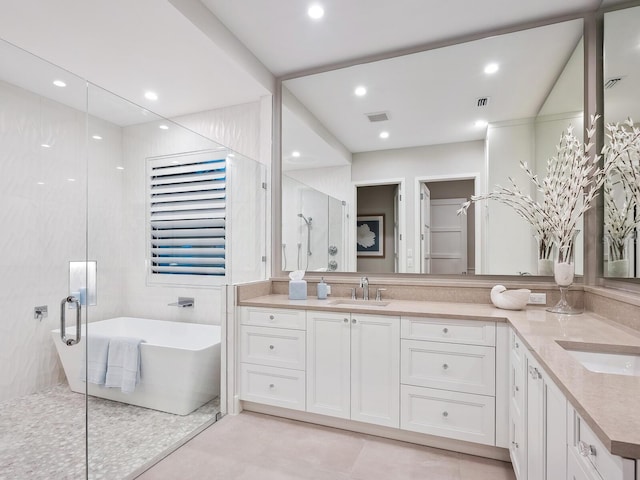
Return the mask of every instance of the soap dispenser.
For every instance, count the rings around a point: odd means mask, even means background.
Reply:
[[[317,286],[317,298],[320,299],[327,299],[328,289],[328,285],[324,282],[324,278],[322,276],[321,279]]]

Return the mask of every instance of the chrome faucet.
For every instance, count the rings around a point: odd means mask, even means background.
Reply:
[[[363,300],[369,300],[369,282],[367,277],[362,277],[360,280],[360,286],[363,290]]]

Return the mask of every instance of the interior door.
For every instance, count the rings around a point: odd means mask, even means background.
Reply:
[[[425,183],[420,183],[420,208],[421,228],[420,232],[421,238],[421,273],[431,273],[431,197],[429,189]]]
[[[457,211],[466,199],[460,198],[431,200],[431,273],[438,274],[467,274],[467,230],[466,217],[462,215],[457,215]]]

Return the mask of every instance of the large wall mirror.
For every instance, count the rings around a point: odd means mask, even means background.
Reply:
[[[507,185],[509,177],[536,196],[518,163],[523,160],[543,175],[547,160],[554,152],[562,132],[571,124],[576,132],[583,132],[583,20],[577,19],[300,77],[282,81],[282,242],[284,271],[308,264],[308,270],[383,273],[546,275],[538,269],[536,241],[530,226],[507,207],[491,202],[478,203],[464,217],[455,213],[469,195],[491,191],[495,185]],[[330,227],[320,223],[325,217],[311,212],[326,209],[312,204],[315,197],[322,206],[328,196],[342,206],[340,238],[324,234]],[[336,266],[328,252],[339,244],[341,257]],[[582,259],[582,241],[579,237],[576,258]],[[314,245],[308,259],[302,258],[308,245]]]
[[[637,87],[640,76],[640,34],[638,28],[640,24],[640,6],[606,13],[604,19],[604,116],[607,123],[623,122],[628,118],[632,118],[637,126],[640,121],[640,92]],[[603,270],[606,277],[615,278],[636,279],[640,278],[640,243],[638,239],[638,221],[640,221],[640,205],[636,205],[628,191],[617,178],[613,177],[605,186],[604,237],[605,241]]]

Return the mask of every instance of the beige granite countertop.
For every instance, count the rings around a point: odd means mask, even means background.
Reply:
[[[521,311],[501,310],[491,305],[485,304],[392,300],[385,306],[364,306],[364,301],[360,304],[349,304],[349,299],[331,298],[327,300],[318,300],[314,298],[298,301],[289,300],[286,295],[266,295],[239,302],[241,306],[319,310],[328,310],[340,312],[362,312],[387,315],[417,315],[433,317],[506,322],[512,326],[547,373],[563,391],[569,401],[588,424],[611,453],[628,458],[640,458],[640,412],[637,407],[640,396],[640,377],[597,373],[587,370],[556,342],[582,347],[589,350],[640,354],[640,333],[622,325],[588,312],[578,315],[560,315],[548,313],[541,307],[529,307]],[[348,304],[335,304],[342,301]]]

